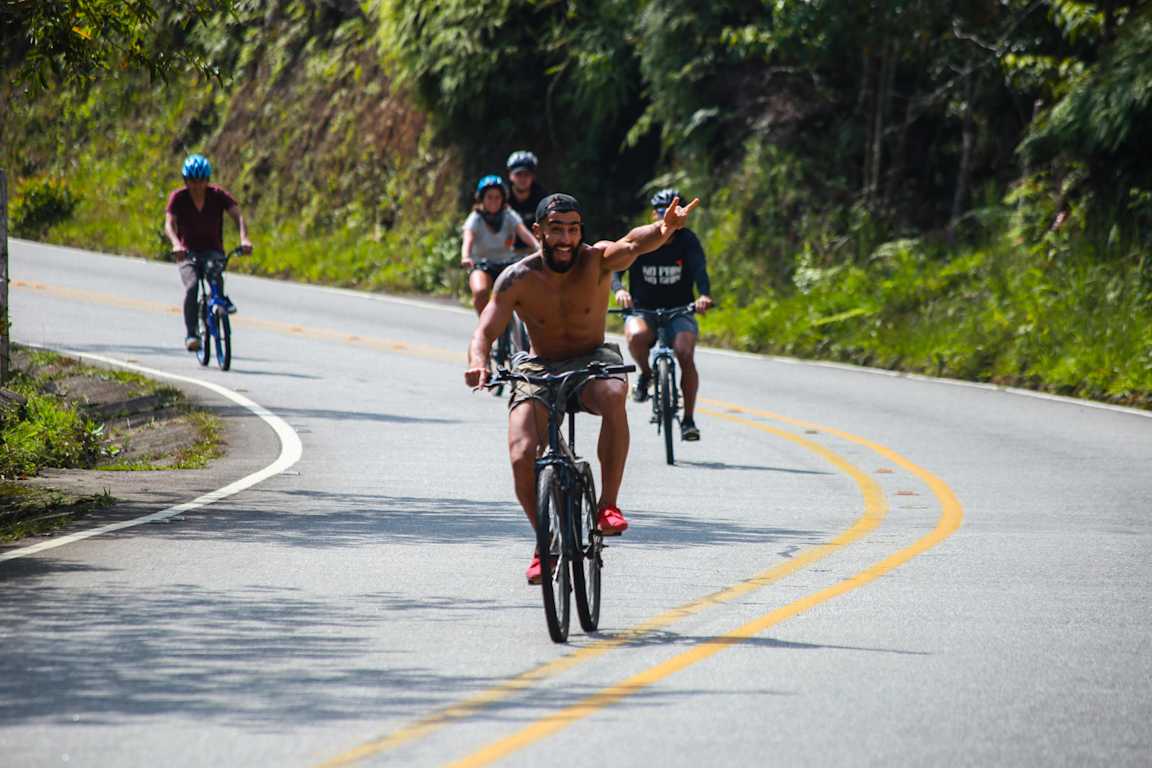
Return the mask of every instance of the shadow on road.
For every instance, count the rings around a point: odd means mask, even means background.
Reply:
[[[123,531],[117,535],[188,537],[200,540],[221,539],[272,543],[303,548],[371,547],[435,544],[523,544],[532,536],[520,507],[512,500],[498,502],[449,497],[421,497],[298,489],[277,490],[266,487],[247,490],[242,507],[229,499],[196,511],[168,526],[151,525]],[[722,518],[705,518],[638,508],[627,512],[632,526],[623,538],[610,540],[613,546],[642,546],[650,548],[704,547],[720,544],[766,545],[777,549],[779,545],[805,546],[826,540],[831,531],[750,524]]]
[[[390,611],[425,612],[418,620],[462,621],[488,619],[504,606],[452,597],[418,599],[387,593],[355,595],[336,601],[317,598],[290,587],[253,586],[216,590],[193,584],[173,584],[151,590],[113,579],[92,590],[12,583],[0,586],[0,619],[6,646],[0,684],[0,724],[47,721],[63,724],[123,724],[125,717],[160,717],[173,712],[183,717],[282,727],[286,724],[361,718],[367,712],[385,718],[444,703],[444,696],[486,688],[497,681],[485,677],[443,673],[415,666],[377,644],[374,628]]]

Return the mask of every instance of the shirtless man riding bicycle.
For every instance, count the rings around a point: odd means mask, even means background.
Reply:
[[[471,340],[465,382],[475,390],[487,382],[489,349],[515,311],[525,321],[536,355],[516,361],[515,370],[531,373],[559,373],[585,367],[593,360],[616,366],[624,362],[617,344],[605,343],[606,318],[612,273],[627,269],[638,256],[661,247],[676,230],[683,228],[698,199],[682,207],[674,200],[660,221],[631,230],[622,240],[582,243],[582,215],[579,203],[570,195],[553,194],[540,201],[532,229],[542,249],[502,272]],[[579,390],[580,409],[602,417],[597,450],[601,471],[598,526],[604,535],[620,535],[628,526],[617,503],[629,446],[629,432],[626,413],[627,383],[622,377],[587,381]],[[547,434],[548,413],[532,387],[517,381],[510,402],[508,442],[516,495],[530,522],[536,519],[534,463]],[[535,556],[527,574],[530,584],[540,580],[539,560]]]

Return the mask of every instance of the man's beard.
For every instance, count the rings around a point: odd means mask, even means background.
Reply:
[[[542,242],[541,245],[544,262],[551,271],[558,273],[565,273],[571,270],[575,265],[577,256],[579,253],[580,245],[578,244],[571,249],[571,259],[565,264],[558,264],[555,258],[556,248],[548,246],[547,242]]]

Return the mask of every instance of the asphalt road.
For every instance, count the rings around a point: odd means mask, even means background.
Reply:
[[[303,447],[292,467],[205,507],[0,562],[0,763],[6,766],[91,765],[105,766],[532,765],[1149,765],[1152,757],[1152,420],[1146,415],[951,383],[702,350],[701,443],[679,445],[682,462],[669,468],[644,406],[630,405],[633,443],[621,502],[633,527],[607,550],[601,632],[557,647],[547,637],[538,592],[523,583],[533,540],[513,497],[505,449],[505,403],[463,386],[464,350],[475,318],[456,307],[233,276],[228,289],[236,304],[234,370],[201,369],[183,349],[176,267],[13,241],[12,321],[15,340],[97,354],[221,385],[254,401],[290,426]],[[189,496],[230,483],[278,460],[283,439],[252,417],[245,452],[192,476]],[[577,450],[592,454],[596,419],[581,417]]]

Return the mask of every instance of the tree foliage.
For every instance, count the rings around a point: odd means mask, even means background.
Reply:
[[[12,85],[46,88],[52,84],[77,78],[90,79],[107,73],[128,70],[143,70],[155,77],[190,67],[214,74],[215,68],[202,53],[180,45],[191,29],[201,19],[232,9],[235,0],[184,0],[159,5],[152,0],[1,0],[0,12],[0,64]]]

